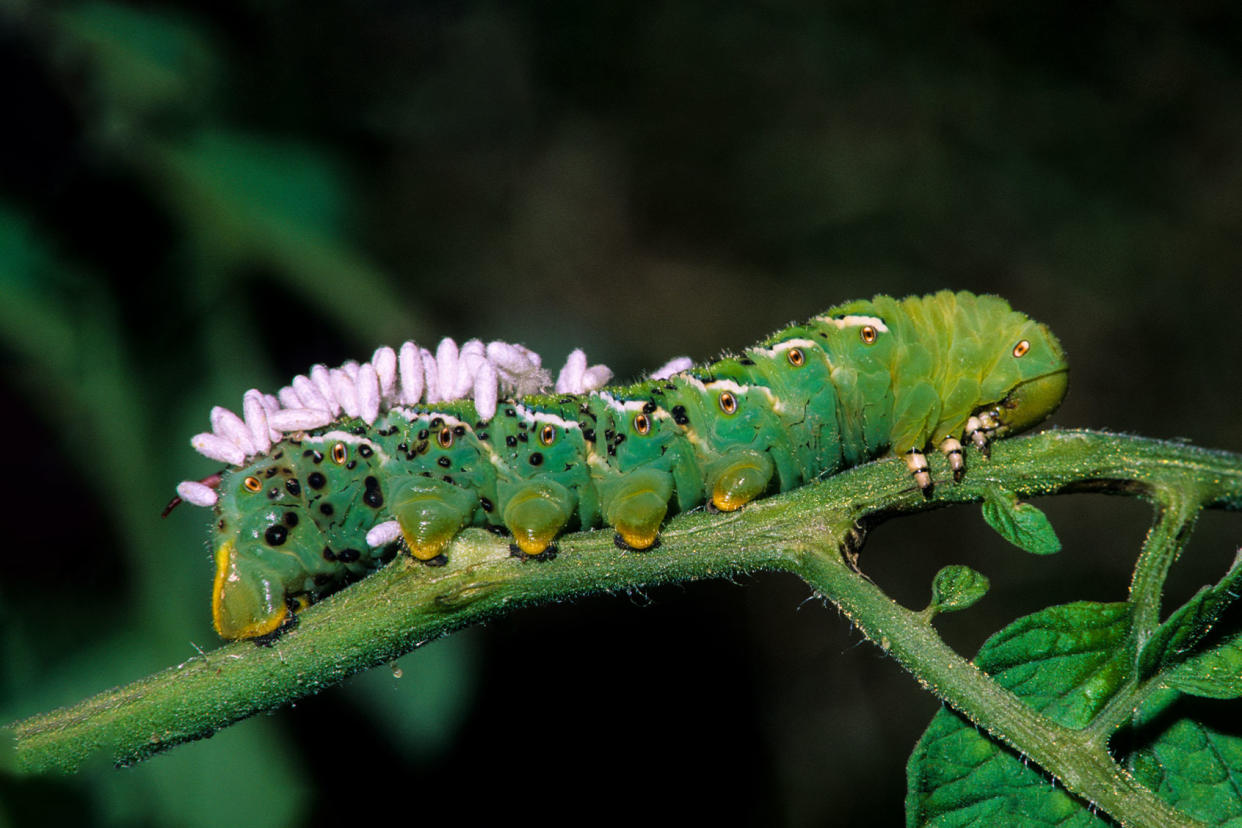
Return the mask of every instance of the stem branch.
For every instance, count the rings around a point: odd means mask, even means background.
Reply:
[[[1096,733],[1068,730],[1043,717],[952,651],[922,616],[898,606],[836,554],[857,520],[884,518],[949,504],[980,500],[986,487],[998,485],[1022,497],[1091,489],[1158,500],[1164,508],[1147,541],[1131,593],[1150,627],[1158,618],[1162,580],[1201,507],[1242,509],[1242,457],[1173,443],[1087,431],[1054,431],[998,442],[988,462],[971,452],[971,468],[962,484],[940,484],[929,501],[912,486],[903,462],[871,463],[723,516],[697,512],[677,517],[665,528],[660,549],[638,554],[617,552],[609,532],[583,532],[559,540],[560,556],[551,562],[522,562],[510,557],[505,543],[480,530],[468,530],[449,548],[449,565],[433,570],[404,558],[299,615],[299,624],[267,648],[238,641],[126,686],[8,725],[9,742],[0,741],[0,763],[28,772],[75,770],[94,754],[125,765],[325,688],[356,672],[387,663],[431,639],[521,606],[596,592],[622,591],[655,584],[775,570],[797,573],[842,608],[867,635],[906,666],[932,692],[1059,778],[1069,790],[1100,806],[1124,824],[1192,824],[1113,763]],[[936,480],[952,477],[942,457],[930,458]]]

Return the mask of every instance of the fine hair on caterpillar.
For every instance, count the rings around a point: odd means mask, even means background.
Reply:
[[[761,496],[786,491],[878,457],[901,457],[918,489],[932,489],[925,451],[944,452],[956,480],[967,473],[963,444],[986,452],[990,440],[1034,426],[1055,410],[1066,392],[1068,369],[1061,347],[1050,331],[994,296],[946,292],[897,300],[886,296],[842,304],[732,355],[697,366],[682,356],[630,386],[606,386],[612,373],[575,350],[554,382],[533,351],[508,343],[442,342],[435,354],[411,344],[377,350],[369,363],[314,368],[274,395],[247,391],[241,415],[213,408],[212,431],[193,437],[194,448],[229,467],[205,481],[186,481],[177,488],[183,500],[215,509],[213,620],[225,638],[259,637],[277,631],[294,612],[387,562],[399,549],[424,562],[439,563],[456,534],[472,524],[508,533],[518,558],[550,560],[559,534],[607,524],[622,551],[651,549],[667,516],[699,506],[730,512]]]

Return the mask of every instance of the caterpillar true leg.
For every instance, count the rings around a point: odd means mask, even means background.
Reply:
[[[925,497],[930,496],[933,486],[926,457],[922,452],[916,449],[910,449],[905,456],[905,461],[910,473],[914,478],[916,484],[920,489]]]
[[[954,480],[960,482],[964,475],[965,470],[962,452],[962,447],[960,441],[952,437],[947,437],[940,443],[939,450],[946,456],[953,474]]]
[[[991,433],[997,429],[1000,424],[995,414],[989,411],[984,411],[968,418],[965,429],[965,436],[971,440],[985,458],[990,457],[990,445]]]

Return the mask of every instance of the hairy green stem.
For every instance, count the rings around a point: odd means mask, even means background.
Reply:
[[[924,615],[894,604],[873,582],[851,571],[832,550],[809,551],[800,572],[807,581],[832,599],[865,635],[899,661],[921,684],[995,736],[1035,761],[1064,785],[1129,826],[1189,826],[1198,824],[1146,789],[1114,762],[1103,745],[1096,742],[1088,733],[1064,727],[1043,716],[954,652],[939,636]]]
[[[1194,485],[1187,485],[1184,489],[1164,488],[1155,491],[1156,515],[1146,537],[1136,565],[1130,588],[1130,602],[1133,608],[1130,631],[1130,655],[1136,665],[1143,648],[1159,624],[1164,582],[1171,568],[1182,552],[1202,510],[1194,496]],[[1161,688],[1161,682],[1154,680],[1140,680],[1136,673],[1108,702],[1096,715],[1086,729],[1100,744],[1105,744],[1118,727],[1130,720],[1144,701]]]
[[[505,543],[479,530],[466,531],[449,551],[450,565],[437,570],[402,560],[300,614],[300,624],[266,648],[247,642],[232,643],[140,681],[10,725],[9,764],[23,771],[73,770],[95,755],[124,765],[317,691],[359,671],[384,664],[433,638],[521,606],[595,592],[624,591],[655,584],[778,569],[798,574],[850,615],[856,624],[941,698],[1061,779],[1068,789],[1103,808],[1123,824],[1190,824],[1136,783],[1108,758],[1100,739],[1055,725],[996,685],[942,642],[924,618],[897,605],[834,554],[857,520],[891,516],[956,502],[979,500],[987,486],[1000,486],[1021,496],[1092,490],[1154,498],[1158,492],[1187,492],[1192,505],[1242,510],[1242,457],[1172,443],[1085,431],[1056,431],[998,442],[990,462],[972,454],[970,470],[962,484],[941,483],[928,501],[912,485],[903,462],[872,463],[727,515],[687,514],[671,521],[657,550],[638,554],[618,552],[609,532],[584,532],[560,540],[561,554],[552,562],[523,562],[510,557]],[[1153,565],[1141,593],[1158,592],[1166,567]],[[1165,506],[1172,538],[1193,517],[1178,517]],[[942,458],[932,458],[936,480],[951,478]]]
[[[1188,489],[1164,488],[1156,492],[1158,506],[1155,520],[1145,539],[1131,583],[1130,600],[1134,607],[1132,630],[1135,658],[1159,623],[1163,585],[1170,569],[1182,552],[1198,518],[1200,507],[1195,497],[1195,491]]]

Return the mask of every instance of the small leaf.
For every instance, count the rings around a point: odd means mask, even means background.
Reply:
[[[1227,572],[1215,586],[1202,588],[1192,599],[1180,607],[1158,628],[1144,647],[1139,658],[1139,670],[1142,678],[1149,677],[1161,669],[1185,661],[1194,654],[1193,650],[1216,624],[1224,612],[1237,598],[1242,587],[1242,551],[1240,551]],[[1231,677],[1219,675],[1222,667],[1237,666],[1238,652],[1222,661],[1203,662],[1198,666],[1202,669],[1181,676],[1189,686],[1195,686],[1205,679],[1217,680]],[[1233,674],[1233,683],[1237,683],[1235,670]]]
[[[1028,503],[1021,503],[1015,494],[995,486],[990,486],[985,491],[985,499],[981,507],[985,521],[1005,539],[1022,550],[1039,555],[1053,554],[1061,550],[1061,544],[1049,520],[1042,511]]]
[[[963,610],[973,605],[985,595],[990,587],[990,581],[985,575],[969,567],[961,565],[951,565],[940,569],[933,580],[932,591],[932,600],[928,609],[932,614]]]

